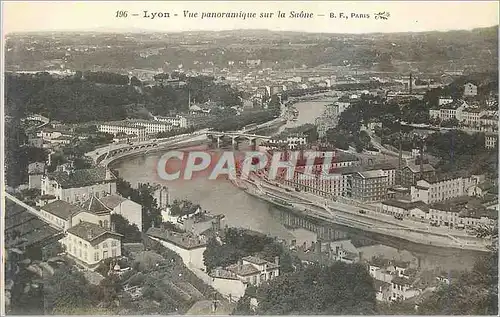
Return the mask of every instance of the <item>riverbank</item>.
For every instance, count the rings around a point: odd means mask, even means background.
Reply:
[[[337,208],[323,207],[308,203],[290,203],[289,197],[285,197],[278,192],[274,191],[271,193],[264,188],[250,181],[238,182],[232,183],[249,195],[260,199],[279,207],[286,208],[292,212],[323,221],[352,228],[400,239],[410,242],[434,247],[449,248],[461,250],[484,252],[489,252],[486,241],[473,237],[460,236],[459,238],[446,234],[418,228],[413,228],[396,224],[379,219],[368,218],[361,215],[355,215]]]

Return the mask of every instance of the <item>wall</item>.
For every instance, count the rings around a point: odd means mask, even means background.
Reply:
[[[186,266],[192,266],[192,267],[205,270],[205,266],[203,262],[203,253],[207,247],[202,247],[190,250],[183,249],[178,246],[166,241],[150,236],[150,238],[161,243],[165,247],[175,252],[181,257],[183,261]]]
[[[95,193],[97,197],[101,197],[105,195],[112,195],[116,193],[116,183],[111,183],[97,184],[90,186],[75,188],[66,188],[61,190],[61,195],[60,199],[66,201],[70,203],[81,202],[86,200],[90,198]]]
[[[225,296],[231,296],[232,299],[237,300],[243,296],[245,292],[246,288],[246,284],[239,280],[226,279],[220,278],[212,278],[211,286]]]
[[[94,267],[103,260],[107,258],[113,257],[113,248],[116,252],[115,256],[121,256],[121,241],[113,237],[107,237],[94,246],[87,241],[69,233],[65,238],[61,239],[60,242],[64,244],[68,253],[82,262],[91,267]],[[98,255],[97,261],[95,256],[96,252]],[[114,242],[116,245],[112,246]],[[106,245],[106,248],[103,246]]]
[[[84,221],[100,225],[100,221],[102,221],[103,226],[105,221],[107,221],[108,225],[109,228],[110,224],[110,215],[108,214],[102,215],[98,215],[88,212],[81,212],[72,217],[71,226],[75,226],[76,225],[82,221]]]
[[[139,229],[139,231],[142,231],[142,206],[130,200],[126,200],[113,209],[113,213],[122,215],[125,219],[130,220],[128,221],[132,224],[136,224]]]

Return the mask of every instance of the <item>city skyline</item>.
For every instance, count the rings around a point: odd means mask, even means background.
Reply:
[[[3,33],[92,31],[109,32],[154,32],[217,31],[248,29],[264,29],[274,31],[284,31],[318,33],[349,33],[354,34],[467,30],[498,25],[498,3],[486,1],[482,2],[388,2],[376,3],[358,2],[354,3],[340,2],[320,2],[302,3],[289,1],[271,4],[263,2],[211,2],[182,2],[165,3],[155,2],[129,2],[119,5],[109,2],[6,2],[3,6],[4,14]],[[184,18],[184,10],[192,12],[254,12],[258,15],[262,12],[274,13],[273,18],[240,19],[236,18],[216,19]],[[285,12],[288,17],[290,11],[300,12],[301,10],[315,14],[312,19],[276,18],[277,11]],[[334,19],[329,17],[330,13],[341,13],[369,14],[371,18]],[[170,12],[170,18],[144,18],[145,12]],[[390,16],[387,20],[375,20],[372,15],[378,12],[389,12]],[[133,18],[130,14],[127,18],[115,18],[117,10],[139,14]],[[301,20],[308,23],[296,23]]]

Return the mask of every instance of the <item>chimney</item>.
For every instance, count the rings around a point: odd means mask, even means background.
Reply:
[[[276,265],[279,265],[279,256],[275,256],[274,261]]]
[[[412,77],[412,73],[410,73],[409,82],[409,93],[412,94],[412,86],[413,82]]]

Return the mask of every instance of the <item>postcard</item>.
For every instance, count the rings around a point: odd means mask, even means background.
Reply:
[[[1,223],[2,261],[1,314],[13,315],[498,315],[498,33],[499,5],[497,1],[344,1],[132,1],[116,2],[82,1],[6,1],[2,6],[2,84]]]

